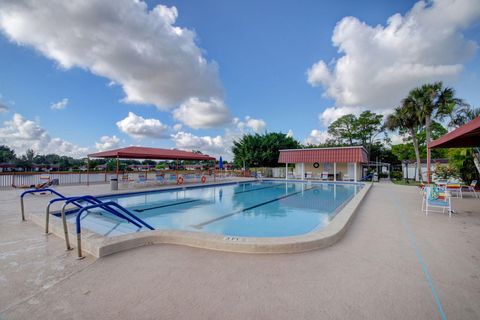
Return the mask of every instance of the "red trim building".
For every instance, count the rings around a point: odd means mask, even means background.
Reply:
[[[474,147],[480,147],[480,117],[477,117],[468,123],[446,134],[438,139],[433,141],[429,143],[429,148],[451,148]]]
[[[325,179],[328,175],[328,179],[334,181],[341,180],[358,181],[361,177],[361,169],[363,163],[368,163],[368,155],[366,150],[361,146],[356,146],[352,147],[318,148],[294,149],[280,150],[278,163],[285,163],[288,172],[288,164],[295,163],[295,169],[286,175],[286,179],[291,178],[310,179]]]
[[[199,160],[210,161],[215,160],[215,158],[202,154],[198,154],[193,152],[171,149],[152,148],[146,147],[139,147],[134,146],[106,151],[90,154],[87,156],[90,158],[107,158],[130,159],[146,159],[169,160]]]

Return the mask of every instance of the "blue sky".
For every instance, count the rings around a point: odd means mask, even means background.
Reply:
[[[294,4],[286,1],[148,1],[146,6],[132,9],[128,0],[116,1],[116,6],[102,5],[90,0],[91,8],[81,8],[58,1],[47,1],[31,6],[28,0],[3,2],[0,17],[0,103],[8,108],[0,113],[0,142],[13,146],[19,154],[30,146],[40,153],[55,152],[78,156],[92,151],[122,146],[139,145],[200,150],[229,158],[230,143],[244,133],[271,131],[291,132],[301,142],[318,143],[326,138],[325,127],[338,116],[367,109],[386,114],[411,87],[428,81],[441,80],[455,87],[459,96],[476,106],[480,106],[479,77],[480,7],[475,0],[450,1],[442,0],[423,5],[412,1],[300,1]],[[439,22],[434,17],[455,11],[457,18]],[[159,17],[153,17],[152,12],[159,5],[164,6]],[[182,29],[176,40],[171,34],[176,28]],[[56,110],[52,105],[63,101],[64,107]],[[150,31],[151,22],[162,22]],[[196,37],[188,38],[188,30],[194,31]]]

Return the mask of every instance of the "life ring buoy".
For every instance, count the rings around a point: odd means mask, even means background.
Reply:
[[[201,182],[204,183],[206,182],[206,177],[204,176],[201,177]]]
[[[313,165],[314,168],[319,168],[320,164],[317,162],[316,161]]]
[[[177,178],[177,184],[181,185],[181,183],[182,185],[184,181],[183,176],[182,178],[181,176]]]

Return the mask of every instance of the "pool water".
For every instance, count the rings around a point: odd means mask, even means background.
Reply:
[[[127,195],[102,197],[102,201],[114,201],[127,208],[156,229],[167,230],[182,230],[243,237],[280,237],[300,235],[325,227],[331,221],[342,206],[346,203],[358,192],[362,185],[348,184],[265,181],[200,187],[131,194]],[[82,220],[82,227],[106,236],[113,236],[147,230],[144,228],[140,229],[133,225],[101,210],[88,212]],[[74,223],[75,214],[66,216]]]

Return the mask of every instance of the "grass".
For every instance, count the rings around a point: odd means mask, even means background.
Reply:
[[[409,186],[420,186],[421,184],[420,182],[412,180],[409,180],[405,181],[405,179],[398,180],[392,179],[391,181],[395,184]]]

